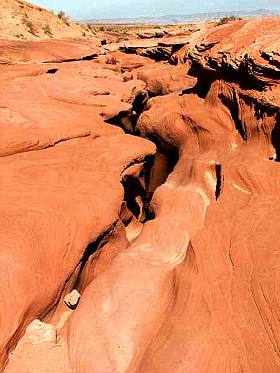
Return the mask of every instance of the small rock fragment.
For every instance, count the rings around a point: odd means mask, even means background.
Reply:
[[[33,344],[37,344],[48,343],[52,342],[55,343],[57,342],[57,338],[56,329],[53,325],[45,323],[35,318],[27,328],[26,331],[25,336],[28,341]]]
[[[64,301],[67,306],[71,309],[75,309],[77,306],[79,302],[81,296],[79,292],[75,289],[73,291],[69,293],[64,297]]]

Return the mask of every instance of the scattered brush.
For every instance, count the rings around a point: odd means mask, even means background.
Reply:
[[[57,17],[65,23],[65,24],[69,26],[70,25],[70,21],[68,16],[67,15],[64,11],[60,11],[57,16],[59,16]]]
[[[51,37],[53,36],[52,32],[49,25],[47,23],[43,28],[44,33],[48,36]]]
[[[240,20],[243,18],[234,16],[230,16],[228,17],[224,17],[219,20],[217,24],[217,26],[226,24],[230,22],[231,21]]]
[[[23,17],[22,22],[23,20],[23,22],[27,27],[30,33],[36,36],[36,27],[35,27],[33,22],[27,17]]]
[[[96,25],[95,28],[99,31],[106,31],[108,32],[115,31],[115,30],[114,26],[100,25],[102,26]]]

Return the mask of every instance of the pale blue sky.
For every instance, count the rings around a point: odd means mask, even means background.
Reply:
[[[179,15],[195,13],[234,10],[258,9],[262,8],[276,9],[280,9],[280,0],[190,0],[103,0],[30,0],[31,2],[39,4],[49,9],[56,11],[63,10],[74,19],[107,18],[127,17],[148,16],[170,15],[174,14]]]

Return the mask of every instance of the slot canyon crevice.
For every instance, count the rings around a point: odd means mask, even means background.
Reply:
[[[0,40],[0,98],[1,241],[0,372],[12,373],[280,373],[280,171],[279,160],[280,56],[280,20],[271,18],[232,21],[222,25],[212,22],[160,34],[135,35],[128,40],[119,40],[114,32],[98,31],[89,39],[57,39],[20,41]]]

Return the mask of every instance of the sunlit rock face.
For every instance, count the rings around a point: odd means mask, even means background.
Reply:
[[[0,201],[1,214],[0,235],[1,248],[0,357],[1,371],[8,373],[274,373],[280,372],[279,347],[280,341],[279,308],[280,254],[279,83],[280,27],[279,18],[202,23],[196,27],[148,29],[123,31],[97,30],[91,39],[0,41],[0,170],[1,174]]]

